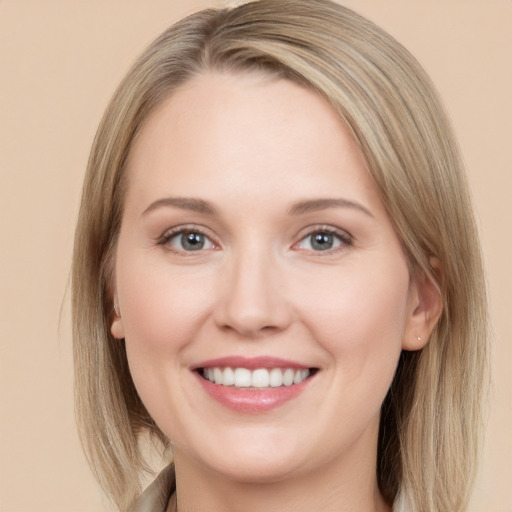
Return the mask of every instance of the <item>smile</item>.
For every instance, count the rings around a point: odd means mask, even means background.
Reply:
[[[279,407],[303,394],[310,386],[319,372],[319,368],[310,367],[293,361],[270,357],[259,357],[247,358],[238,356],[221,358],[202,362],[190,368],[196,376],[200,385],[209,397],[224,407],[240,413],[263,413]]]
[[[227,386],[236,388],[251,389],[274,388],[296,385],[307,379],[312,373],[310,369],[278,368],[267,369],[267,368],[250,369],[241,367],[236,368],[226,367],[210,367],[200,369],[200,373],[204,379],[221,386]]]

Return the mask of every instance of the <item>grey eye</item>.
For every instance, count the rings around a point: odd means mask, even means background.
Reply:
[[[315,233],[310,236],[310,244],[312,249],[319,251],[327,250],[333,248],[335,241],[334,235],[327,233]]]
[[[328,251],[346,245],[350,245],[351,241],[348,236],[341,233],[339,234],[325,230],[319,230],[309,234],[302,239],[299,244],[299,248],[317,252]]]
[[[199,251],[203,249],[208,249],[213,247],[213,243],[206,236],[201,233],[194,231],[185,231],[176,234],[169,239],[169,244],[179,250],[188,252],[195,251]]]

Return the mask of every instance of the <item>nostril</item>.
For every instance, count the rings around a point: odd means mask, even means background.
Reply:
[[[219,327],[224,333],[234,333],[240,337],[246,339],[255,339],[255,340],[267,337],[280,332],[284,327],[277,325],[262,325],[262,322],[246,320],[220,324]]]

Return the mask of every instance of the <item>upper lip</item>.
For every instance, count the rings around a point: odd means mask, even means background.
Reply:
[[[312,367],[290,360],[268,356],[249,357],[237,356],[228,356],[200,362],[191,366],[191,370],[197,370],[201,368],[222,367],[257,369],[264,368],[268,369],[277,368],[307,369]]]

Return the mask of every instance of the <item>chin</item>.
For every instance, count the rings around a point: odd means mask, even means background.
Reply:
[[[283,458],[274,456],[270,457],[268,452],[262,454],[258,457],[254,457],[250,460],[239,457],[224,461],[216,461],[214,465],[210,466],[211,470],[232,480],[248,484],[267,484],[276,483],[288,479],[293,475],[298,474],[303,470],[303,465],[297,461],[290,461],[287,457],[284,461]]]
[[[246,483],[258,483],[262,484],[278,482],[304,471],[308,457],[306,455],[307,451],[298,439],[294,443],[288,436],[286,440],[275,432],[264,432],[260,429],[259,433],[250,432],[240,433],[239,440],[233,434],[209,443],[197,448],[194,453],[187,449],[185,453],[178,449],[174,450],[177,467],[182,462],[187,464],[186,460],[194,459],[196,464],[204,468],[209,472],[230,480]]]

